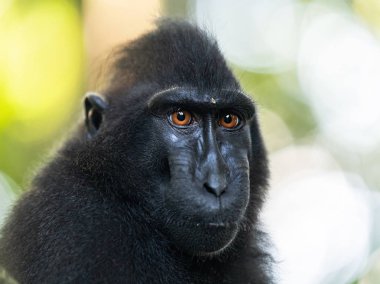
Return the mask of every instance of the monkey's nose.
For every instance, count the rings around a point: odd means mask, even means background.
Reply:
[[[220,197],[226,190],[226,184],[222,182],[218,182],[214,183],[210,182],[206,182],[204,185],[204,188],[210,193],[216,196],[216,197]]]

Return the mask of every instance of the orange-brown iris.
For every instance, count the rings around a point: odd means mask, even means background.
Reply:
[[[171,120],[173,123],[174,124],[178,126],[186,126],[190,124],[192,120],[192,116],[190,112],[183,110],[179,110],[174,112],[171,114]]]
[[[219,118],[219,125],[223,127],[228,129],[232,129],[238,126],[239,124],[239,118],[237,115],[231,114],[225,114]]]

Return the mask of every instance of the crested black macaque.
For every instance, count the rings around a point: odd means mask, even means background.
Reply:
[[[174,21],[161,21],[155,30],[120,48],[116,53],[106,87],[100,94],[90,93],[85,98],[85,120],[73,137],[67,141],[52,160],[41,170],[32,183],[31,188],[18,202],[3,229],[0,247],[0,263],[19,283],[272,283],[271,257],[265,250],[265,236],[259,228],[258,216],[265,194],[268,176],[266,153],[260,133],[254,104],[243,91],[227,66],[215,41],[203,31],[189,23]]]

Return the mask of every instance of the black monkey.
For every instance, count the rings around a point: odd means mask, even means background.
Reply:
[[[254,104],[243,92],[225,62],[215,41],[199,29],[188,23],[163,20],[156,29],[117,51],[108,83],[101,96],[93,93],[85,97],[85,123],[35,178],[29,191],[19,200],[2,231],[0,246],[0,263],[19,283],[272,283],[271,257],[265,250],[265,235],[259,230],[258,217],[265,194],[268,176],[266,153],[259,130]]]

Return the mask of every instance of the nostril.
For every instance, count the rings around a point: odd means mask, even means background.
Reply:
[[[204,185],[204,188],[210,193],[216,196],[217,197],[221,196],[225,191],[227,189],[223,186],[213,186],[206,182]]]

